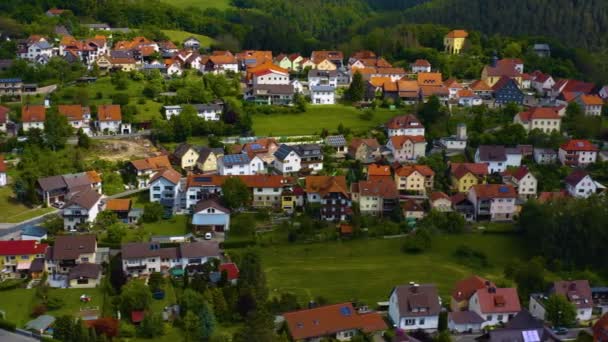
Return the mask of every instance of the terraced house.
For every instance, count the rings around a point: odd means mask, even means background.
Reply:
[[[44,261],[45,255],[48,245],[34,240],[11,240],[9,241],[0,241],[0,280],[11,278],[23,278],[33,273],[44,272]],[[39,271],[39,264],[43,266]]]

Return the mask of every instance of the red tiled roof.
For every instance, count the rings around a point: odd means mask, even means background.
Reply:
[[[236,264],[234,263],[226,263],[219,265],[218,271],[221,273],[226,270],[228,280],[234,280],[239,278],[239,270]]]
[[[0,173],[5,173],[7,169],[3,154],[2,156],[1,154],[0,157]]]
[[[407,177],[411,175],[412,173],[417,172],[426,177],[433,176],[434,176],[434,172],[429,166],[425,165],[406,165],[400,167],[395,170],[395,174],[398,176],[403,177]]]
[[[318,51],[312,51],[311,55],[311,59],[315,64],[319,64],[320,63],[324,60],[344,60],[344,57],[342,52],[340,51],[336,51],[320,50]]]
[[[83,120],[84,114],[84,107],[80,105],[58,105],[58,113],[67,117],[69,121],[79,121]]]
[[[449,88],[457,88],[461,89],[462,87],[462,85],[461,84],[456,81],[458,80],[453,79],[449,79],[444,82],[444,85]]]
[[[9,241],[0,241],[0,255],[7,256],[29,255],[44,254],[48,246],[47,244],[42,244],[37,241],[33,240],[11,240]]]
[[[431,65],[429,61],[425,59],[417,59],[412,65],[412,66],[421,67],[431,67]]]
[[[241,176],[235,176],[241,179],[246,186],[250,188],[278,188],[293,184],[294,182],[293,178],[289,177],[285,177],[280,175],[245,175]]]
[[[391,176],[391,170],[389,166],[385,165],[374,164],[370,164],[367,168],[368,172],[368,177],[373,176]]]
[[[357,149],[360,145],[365,144],[371,148],[375,149],[379,148],[380,144],[378,142],[375,138],[368,139],[358,138],[354,138],[350,141],[349,146],[349,150],[353,151]]]
[[[533,107],[527,111],[518,113],[520,120],[524,122],[529,122],[530,120],[541,119],[559,119],[560,117],[558,111],[560,110],[556,107]]]
[[[485,69],[488,76],[505,76],[510,78],[515,77],[521,76],[521,73],[515,68],[516,64],[520,64],[521,61],[510,59],[503,59],[498,61],[495,67],[488,65],[485,66]]]
[[[604,342],[608,336],[608,313],[606,313],[593,325],[592,329],[593,331],[594,341],[600,341]]]
[[[464,30],[452,30],[445,36],[448,38],[467,38],[468,36],[468,32]]]
[[[186,183],[188,188],[190,187],[213,186],[221,186],[227,177],[216,175],[197,175],[191,174],[187,176],[187,181]]]
[[[502,174],[511,176],[518,180],[520,180],[524,178],[530,172],[526,166],[520,166],[519,168],[507,170]]]
[[[318,193],[322,195],[325,195],[329,193],[340,193],[345,196],[349,196],[348,195],[346,180],[345,176],[308,176],[305,178],[306,190],[307,193]]]
[[[44,122],[46,115],[46,108],[42,105],[26,105],[22,107],[22,122]]]
[[[435,191],[437,192],[432,192],[429,197],[430,197],[431,202],[438,201],[436,200],[442,199],[446,199],[451,201],[450,197],[446,194],[445,193],[440,191]]]
[[[10,109],[6,107],[0,105],[0,124],[3,124],[8,122],[8,120]]]
[[[424,73],[419,73],[418,76],[417,80],[419,85],[423,86],[424,85],[428,86],[429,85],[434,85],[436,86],[443,85],[442,79],[442,75],[441,73],[429,72],[422,72]]]
[[[329,336],[341,331],[350,330],[361,330],[367,333],[384,330],[388,328],[381,316],[376,312],[371,313],[359,314],[351,303],[342,303],[338,304],[330,305],[315,308],[296,311],[283,314],[288,326],[291,337],[295,340],[302,340],[316,337]]]
[[[402,115],[391,118],[386,124],[387,129],[398,129],[419,128],[425,128],[420,121],[415,115],[411,114]]]
[[[415,144],[418,143],[422,143],[426,141],[424,137],[425,136],[394,136],[390,138],[393,147],[398,149],[402,148],[403,145],[406,141],[410,141]]]
[[[150,179],[150,183],[151,183],[158,179],[162,177],[171,182],[174,184],[178,184],[181,178],[181,174],[173,169],[171,168],[167,168],[160,171],[153,175],[154,176]]]
[[[509,185],[497,184],[477,184],[472,187],[472,190],[476,192],[477,198],[514,198],[518,196],[513,186]]]
[[[148,169],[156,170],[171,167],[170,161],[166,155],[162,155],[160,156],[152,157],[144,159],[134,160],[130,163],[138,170],[150,170]]]
[[[358,183],[359,193],[362,196],[369,196],[380,197],[386,199],[394,199],[400,197],[395,183],[392,178],[388,177],[378,177],[376,178],[372,178],[366,181],[361,181]]]
[[[459,302],[464,300],[468,300],[477,290],[486,288],[487,287],[496,287],[493,283],[486,279],[476,275],[472,276],[457,282],[452,292],[452,298]]]
[[[481,80],[477,80],[470,85],[470,89],[471,89],[474,91],[492,91],[492,89],[485,81]]]
[[[580,139],[573,139],[563,144],[559,148],[568,151],[598,151],[598,147],[590,142],[591,141]]]
[[[130,199],[110,199],[106,201],[106,206],[105,210],[114,211],[129,211],[131,208],[131,204],[132,204]]]
[[[101,121],[121,121],[122,117],[121,113],[121,109],[119,105],[99,105],[98,108],[98,120]]]
[[[489,289],[484,288],[476,291],[479,301],[481,312],[485,314],[488,313],[496,313],[517,312],[521,311],[521,307],[516,288],[494,288],[496,293],[490,293]]]
[[[407,200],[403,202],[401,206],[404,211],[415,212],[417,212],[424,211],[423,207],[414,200],[412,199],[407,199]]]
[[[602,99],[597,95],[586,95],[584,94],[580,96],[580,98],[583,104],[589,106],[600,106],[604,103]]]
[[[563,295],[565,297],[573,304],[578,308],[593,308],[593,301],[591,289],[588,280],[572,280],[570,281],[555,281],[553,288],[555,293]]]
[[[483,176],[488,175],[488,167],[487,163],[452,163],[450,166],[451,174],[459,179],[466,175],[467,173],[471,173],[476,176]]]
[[[459,98],[472,97],[476,96],[472,90],[468,89],[462,89],[457,92],[457,95]]]

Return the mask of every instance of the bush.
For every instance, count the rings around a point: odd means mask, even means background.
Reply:
[[[432,241],[432,237],[429,231],[425,229],[419,229],[413,234],[408,236],[405,241],[402,247],[403,252],[410,254],[414,254],[421,253],[431,248]]]
[[[24,285],[27,280],[28,279],[9,279],[0,283],[0,291],[5,291],[15,289]]]
[[[476,267],[485,267],[489,266],[489,261],[488,263],[487,256],[483,252],[476,250],[468,246],[460,245],[454,252],[454,256],[462,262],[471,266]]]
[[[151,203],[149,203],[145,204],[144,209],[143,217],[142,218],[144,222],[148,223],[157,222],[161,220],[164,210],[163,206],[159,203],[155,202]]]
[[[47,301],[47,306],[49,310],[55,310],[59,309],[65,305],[64,300],[61,298],[53,296],[54,297],[49,297]]]
[[[123,321],[120,322],[119,331],[119,335],[120,337],[129,338],[135,337],[136,333],[136,329],[133,325]]]
[[[10,331],[15,331],[16,329],[16,324],[13,323],[5,320],[4,319],[0,319],[0,329],[2,329]]]
[[[44,314],[47,312],[47,308],[45,305],[41,304],[40,304],[38,305],[37,305],[33,308],[31,313],[30,316],[34,318]]]

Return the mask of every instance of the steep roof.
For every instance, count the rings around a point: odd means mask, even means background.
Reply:
[[[96,191],[91,188],[88,189],[83,191],[78,192],[72,196],[66,206],[77,205],[82,208],[91,209],[98,203],[102,196]]]
[[[311,59],[315,64],[319,64],[320,63],[324,60],[326,59],[331,61],[332,60],[340,60],[340,61],[344,60],[344,57],[342,52],[340,51],[328,50],[319,50],[315,51],[312,51],[311,55]]]
[[[561,145],[560,148],[566,151],[598,151],[598,147],[590,142],[590,141],[582,139],[572,139],[569,141]]]
[[[218,270],[221,273],[225,271],[227,274],[227,278],[229,281],[234,280],[239,278],[239,272],[240,274],[238,267],[235,263],[224,263],[219,265]]]
[[[295,152],[295,150],[292,146],[284,144],[281,144],[280,146],[274,154],[277,160],[283,161],[291,152]]]
[[[443,85],[442,79],[442,75],[441,73],[429,72],[421,72],[423,73],[418,73],[418,77],[417,80],[419,85],[423,86],[423,85],[427,86],[431,85],[438,86]]]
[[[474,91],[492,91],[492,89],[485,81],[481,80],[478,80],[474,82],[468,87]]]
[[[119,105],[99,105],[98,108],[98,120],[102,122],[105,121],[120,121],[122,120],[121,109]]]
[[[429,197],[431,202],[434,202],[441,199],[445,199],[451,201],[450,197],[446,194],[444,192],[438,191],[434,191],[436,192],[432,192]]]
[[[488,163],[452,163],[450,166],[451,174],[458,179],[462,178],[464,176],[468,173],[470,173],[476,176],[483,176],[488,175]]]
[[[197,203],[195,207],[194,212],[196,213],[209,208],[213,208],[229,214],[231,211],[227,208],[221,205],[216,199],[212,198],[204,200],[202,200]]]
[[[90,279],[96,279],[100,276],[102,269],[101,265],[92,263],[81,263],[70,269],[68,276],[69,280],[85,278]]]
[[[128,211],[131,209],[132,201],[129,199],[109,199],[108,201],[107,199],[105,210],[112,211]]]
[[[423,212],[424,208],[418,203],[414,200],[412,199],[408,199],[403,202],[402,202],[401,206],[404,211],[411,212]]]
[[[469,277],[461,280],[457,282],[452,292],[452,298],[459,302],[464,300],[468,300],[477,290],[486,288],[487,287],[496,287],[493,283],[486,279],[475,275]]]
[[[335,135],[333,136],[327,136],[325,139],[325,143],[330,146],[335,147],[339,147],[346,146],[346,140],[344,136],[342,135]]]
[[[70,260],[78,258],[82,254],[87,254],[94,253],[96,248],[96,235],[60,235],[55,238],[55,243],[53,247],[52,260]]]
[[[585,105],[590,106],[594,105],[595,106],[600,106],[604,104],[603,100],[597,95],[587,95],[583,94],[580,96],[581,102]]]
[[[406,165],[399,167],[395,170],[395,174],[398,176],[403,177],[407,177],[411,175],[412,173],[417,172],[426,177],[434,176],[434,172],[429,166],[425,165],[421,165],[415,164],[417,165]]]
[[[398,302],[399,316],[401,317],[424,316],[429,316],[438,315],[441,310],[437,288],[434,284],[416,284],[412,285],[404,285],[396,286],[393,290],[397,297]]]
[[[406,141],[410,141],[415,144],[418,143],[422,143],[426,142],[424,136],[409,136],[405,135],[403,136],[394,136],[390,138],[393,147],[398,149],[402,148],[402,147]]]
[[[505,147],[500,145],[482,145],[478,147],[479,159],[484,162],[501,161],[507,161],[506,151]]]
[[[374,312],[361,314],[353,307],[352,303],[339,303],[341,304],[328,305],[315,308],[290,312],[283,314],[288,326],[291,337],[295,340],[302,340],[330,335],[347,330],[361,330],[367,333],[388,329],[387,325],[379,314]]]
[[[588,176],[588,173],[582,169],[577,169],[573,171],[564,179],[564,180],[566,184],[568,184],[572,186],[576,186],[578,184],[587,176]]]
[[[485,314],[488,313],[496,313],[517,312],[521,311],[521,307],[516,288],[498,288],[490,287],[490,288],[477,289],[476,293],[478,297],[481,312]]]
[[[515,83],[515,81],[513,79],[506,76],[501,76],[499,80],[492,86],[492,90],[496,92],[502,89],[508,85],[513,83],[514,85]]]
[[[554,282],[553,289],[556,293],[564,296],[574,305],[578,308],[593,308],[593,303],[592,292],[588,280],[572,280],[570,281],[558,281]]]
[[[526,111],[518,113],[520,120],[524,122],[529,122],[530,120],[547,119],[560,119],[559,111],[558,107],[534,107]]]
[[[308,176],[305,178],[306,190],[307,193],[318,193],[323,196],[330,193],[340,193],[344,195],[344,196],[348,196],[348,194],[346,182],[346,178],[343,176]]]
[[[356,150],[360,145],[364,144],[373,149],[376,149],[380,147],[380,145],[378,141],[374,138],[367,139],[361,138],[352,138],[349,144],[349,150]]]
[[[190,149],[192,149],[198,154],[194,148],[193,147],[193,146],[187,143],[181,143],[176,147],[174,152],[173,155],[177,158],[181,159]]]
[[[375,177],[377,178],[372,178],[366,181],[360,181],[358,184],[359,195],[363,196],[367,196],[380,197],[384,199],[394,199],[399,197],[399,193],[397,189],[396,185],[392,178],[388,177]]]
[[[509,185],[497,184],[477,184],[470,189],[474,190],[478,198],[484,198],[488,199],[495,198],[513,198],[517,197],[516,191],[513,186]]]
[[[431,67],[431,65],[429,61],[425,59],[416,59],[414,63],[412,63],[412,67]]]
[[[7,241],[0,241],[0,255],[6,256],[21,255],[27,255],[44,254],[48,246],[47,244],[42,244],[35,240],[9,240]]]
[[[446,38],[467,38],[468,36],[468,32],[464,30],[451,30],[446,36]]]
[[[521,76],[521,74],[516,68],[516,64],[519,64],[519,61],[512,59],[503,59],[496,62],[496,66],[486,65],[485,68],[487,75],[497,77],[495,76],[516,77]]]
[[[22,122],[44,122],[46,117],[46,109],[44,105],[26,105],[22,107],[22,114],[21,118]]]
[[[160,178],[163,178],[169,181],[174,184],[178,184],[179,183],[181,178],[181,174],[175,170],[171,168],[168,168],[161,170],[154,174],[152,178],[150,179],[150,183],[154,182],[155,181]]]
[[[509,169],[504,172],[504,175],[512,176],[513,177],[519,181],[520,180],[530,173],[529,169],[524,165],[521,166],[515,169]]]
[[[399,129],[420,128],[425,128],[420,121],[415,115],[411,114],[402,115],[391,118],[385,125],[388,129]]]

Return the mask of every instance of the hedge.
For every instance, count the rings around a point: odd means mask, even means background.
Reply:
[[[16,324],[5,320],[4,319],[0,319],[0,329],[2,329],[10,331],[15,331],[16,329]]]

